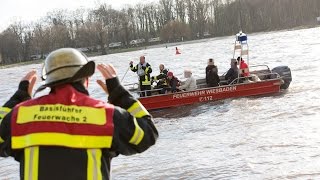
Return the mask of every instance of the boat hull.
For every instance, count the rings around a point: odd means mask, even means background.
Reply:
[[[162,109],[165,108],[174,107],[192,104],[196,103],[200,103],[219,100],[224,99],[242,97],[262,95],[266,95],[271,94],[278,93],[281,91],[280,87],[283,81],[280,77],[276,79],[267,80],[263,81],[246,83],[230,85],[216,87],[212,88],[208,88],[198,89],[194,91],[187,91],[168,94],[165,94],[139,98],[139,100],[144,106],[148,110]]]

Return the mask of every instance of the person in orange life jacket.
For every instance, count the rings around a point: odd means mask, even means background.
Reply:
[[[240,72],[240,76],[242,77],[246,77],[250,76],[249,70],[248,66],[242,58],[243,57],[238,57],[237,60],[240,65],[239,66]]]
[[[238,76],[239,70],[237,66],[237,61],[236,59],[232,59],[230,64],[231,66],[232,67],[228,70],[226,75],[225,76],[225,80],[228,80],[228,84],[232,83],[234,80],[238,78]]]
[[[166,67],[162,64],[159,65],[160,74],[157,76],[152,76],[151,79],[153,81],[158,81],[156,87],[154,88],[158,89],[166,87],[168,87],[168,85],[166,81],[168,71],[169,70],[164,68]]]
[[[167,74],[167,81],[168,87],[164,87],[161,91],[163,91],[160,93],[164,94],[169,91],[169,92],[173,93],[178,91],[179,89],[176,87],[180,86],[180,80],[179,82],[178,78],[175,77],[171,71],[170,70]]]
[[[46,59],[44,64],[43,77],[46,83],[39,87],[36,93],[48,87],[52,89],[49,94],[33,99],[28,91],[32,85],[31,79],[21,81],[18,90],[9,101],[17,103],[14,109],[5,116],[0,126],[0,136],[3,141],[0,148],[1,157],[13,156],[20,164],[20,178],[53,180],[60,179],[76,180],[83,179],[98,179],[103,180],[110,179],[110,173],[111,159],[119,155],[130,155],[143,152],[153,145],[158,137],[158,133],[151,116],[141,103],[132,96],[120,83],[115,70],[112,65],[99,64],[97,68],[104,78],[105,84],[99,79],[98,84],[109,93],[108,99],[109,103],[104,102],[90,97],[87,89],[89,85],[88,78],[95,72],[95,63],[87,59],[85,55],[75,49],[69,48],[63,48],[50,53]]]
[[[133,61],[130,62],[130,67],[133,72],[137,72],[137,73],[139,77],[139,81],[140,91],[146,91],[140,93],[140,97],[144,97],[145,95],[150,96],[151,94],[151,81],[150,74],[152,73],[152,69],[150,65],[150,64],[145,61],[145,56],[141,56],[140,59],[140,63],[139,63],[135,66],[133,66]]]
[[[208,64],[206,68],[206,82],[209,88],[210,87],[214,87],[219,86],[220,80],[218,73],[218,70],[217,66],[214,65],[214,61],[211,57],[208,61]]]

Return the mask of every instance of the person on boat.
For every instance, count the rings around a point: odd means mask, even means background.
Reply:
[[[248,78],[246,77],[250,76],[249,69],[247,63],[246,64],[242,57],[238,57],[237,60],[239,65],[240,71],[240,76],[243,77]]]
[[[140,59],[140,63],[139,63],[135,66],[133,66],[133,61],[130,62],[130,67],[133,72],[137,72],[137,73],[139,77],[139,83],[141,94],[140,92],[140,97],[144,97],[145,95],[150,96],[151,94],[151,81],[150,74],[152,73],[152,69],[150,65],[150,64],[145,61],[145,56],[141,56]]]
[[[75,180],[82,179],[98,179],[105,180],[110,179],[111,167],[111,159],[119,155],[130,155],[143,152],[156,143],[158,133],[153,121],[152,117],[142,104],[131,95],[120,83],[113,65],[98,64],[97,68],[103,76],[105,83],[101,80],[96,81],[102,88],[109,93],[108,103],[90,97],[87,89],[90,76],[94,74],[95,68],[95,63],[87,59],[80,51],[70,48],[63,48],[50,53],[44,62],[45,84],[38,88],[38,92],[48,87],[52,89],[49,94],[31,100],[31,94],[34,83],[32,81],[36,76],[34,72],[28,73],[26,77],[22,79],[16,92],[5,105],[16,104],[12,111],[5,116],[0,125],[0,155],[4,157],[13,156],[20,164],[20,179],[44,179],[48,180],[61,179]]]
[[[220,80],[218,73],[218,69],[216,65],[214,65],[214,61],[211,57],[208,61],[208,64],[206,68],[206,82],[208,87],[214,87],[219,86]]]
[[[156,76],[152,76],[151,79],[153,81],[157,81],[157,84],[155,88],[158,89],[165,88],[163,87],[168,87],[167,80],[166,82],[167,74],[169,71],[169,70],[165,68],[164,64],[160,64],[159,66],[160,74]]]
[[[163,94],[167,93],[168,92],[174,93],[180,90],[177,88],[180,86],[180,82],[177,77],[176,78],[173,74],[173,72],[169,71],[167,74],[167,79],[166,79],[168,86],[169,87],[164,87],[161,92]]]
[[[187,70],[184,71],[184,77],[187,78],[185,81],[181,82],[182,85],[178,87],[179,90],[188,91],[196,90],[197,88],[196,80],[192,75],[192,71],[187,69]]]
[[[231,66],[229,70],[228,70],[226,75],[225,76],[225,80],[229,81],[228,82],[228,84],[232,83],[236,78],[237,80],[239,73],[238,75],[239,71],[239,70],[237,66],[237,61],[236,59],[232,59],[231,62],[230,66],[231,64]]]

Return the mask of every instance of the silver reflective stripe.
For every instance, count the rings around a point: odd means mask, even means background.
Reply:
[[[90,158],[89,156],[88,161],[92,161],[88,163],[92,164],[91,165],[91,167],[89,167],[89,171],[91,171],[91,173],[89,172],[87,172],[91,174],[90,176],[89,174],[89,179],[92,180],[90,179],[94,180],[98,180],[98,169],[97,165],[98,165],[97,157],[98,159],[97,154],[97,149],[90,149],[88,150],[90,154],[89,153]]]
[[[136,114],[143,110],[140,106],[138,107],[133,110],[132,109],[131,115],[135,117],[136,117]]]
[[[28,178],[29,180],[33,180],[33,175],[32,177],[33,173],[33,165],[34,151],[34,147],[31,147],[30,149],[29,164],[29,174],[28,172],[29,177]]]
[[[132,138],[130,142],[136,145],[140,142],[139,139],[140,139],[142,135],[142,131],[139,129],[135,132],[137,132],[137,134],[134,138],[133,140]],[[135,128],[139,128],[141,127],[137,127]]]
[[[35,147],[28,147],[24,149],[24,179],[27,180],[37,180],[38,178],[38,171],[39,151],[39,147],[37,146],[33,146]]]
[[[97,165],[97,160],[96,149],[92,150],[93,152],[92,151],[93,155],[93,162],[94,160],[93,167],[93,172],[94,170],[93,175],[93,180],[97,180],[98,179],[97,176],[97,170],[98,172]]]

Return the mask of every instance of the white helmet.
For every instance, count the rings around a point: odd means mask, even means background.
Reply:
[[[44,88],[66,83],[74,82],[94,74],[95,68],[95,63],[92,61],[88,61],[87,57],[81,52],[75,49],[71,48],[64,48],[53,51],[47,57],[45,61],[44,66],[42,73],[42,77],[45,81]]]

